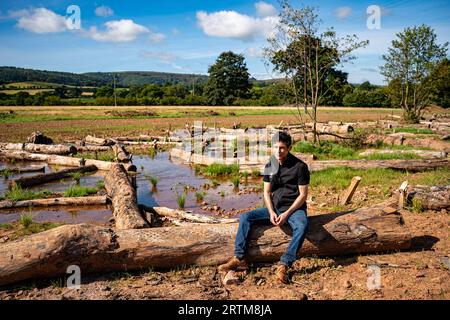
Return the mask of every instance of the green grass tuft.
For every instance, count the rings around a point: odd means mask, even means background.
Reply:
[[[97,193],[97,189],[92,187],[88,187],[76,185],[70,187],[65,191],[64,196],[67,197],[81,197],[86,196]]]
[[[49,190],[43,190],[38,192],[34,192],[30,190],[26,189],[22,189],[19,185],[14,185],[11,189],[6,192],[3,198],[13,201],[31,200],[33,199],[44,198],[48,196],[53,194],[53,192]]]
[[[203,174],[207,176],[214,177],[229,175],[234,175],[239,173],[239,165],[237,164],[228,165],[216,163],[214,163],[201,169]]]
[[[185,205],[185,202],[187,194],[188,193],[184,192],[180,194],[177,197],[177,203],[180,209],[184,209]]]

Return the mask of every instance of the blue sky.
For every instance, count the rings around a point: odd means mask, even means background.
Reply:
[[[228,50],[244,54],[251,75],[259,79],[277,77],[264,64],[260,49],[267,45],[266,38],[273,28],[279,7],[276,1],[210,0],[123,1],[51,0],[32,1],[28,0],[8,1],[1,0],[0,5],[0,65],[73,72],[118,71],[154,71],[207,74],[207,70],[221,52]],[[333,26],[340,35],[356,33],[363,40],[369,40],[369,46],[356,52],[357,60],[352,64],[343,65],[341,69],[349,73],[349,81],[355,83],[367,80],[376,84],[383,84],[383,79],[377,68],[382,64],[381,54],[385,53],[396,33],[407,27],[424,23],[434,28],[440,43],[450,41],[450,0],[427,1],[409,0],[357,1],[352,0],[316,1],[301,1],[291,0],[293,7],[302,4],[316,6],[325,27]],[[368,30],[366,23],[368,15],[366,11],[369,5],[378,5],[381,9],[381,29]],[[81,29],[71,31],[66,22],[66,10],[71,4],[80,7]]]

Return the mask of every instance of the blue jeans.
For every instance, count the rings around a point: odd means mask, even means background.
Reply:
[[[287,223],[291,226],[293,234],[291,241],[286,251],[280,259],[281,263],[289,267],[290,267],[297,258],[297,251],[303,244],[308,226],[308,218],[305,210],[300,210],[300,209],[293,212],[288,218]],[[244,258],[248,242],[248,236],[251,226],[256,222],[262,223],[266,222],[271,223],[268,208],[259,208],[241,215],[235,242],[235,248],[234,255],[240,259]],[[276,210],[277,215],[282,214]]]

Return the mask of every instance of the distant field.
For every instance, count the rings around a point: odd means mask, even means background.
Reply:
[[[8,95],[12,95],[16,94],[20,92],[26,92],[31,95],[34,95],[40,92],[52,92],[55,90],[53,89],[29,89],[17,90],[13,89],[15,90],[0,90],[0,93],[4,93]]]
[[[145,134],[160,134],[163,129],[182,127],[187,123],[193,123],[193,121],[201,121],[208,126],[218,126],[229,127],[239,123],[244,127],[264,126],[268,124],[288,123],[293,124],[309,120],[303,112],[299,115],[296,109],[289,107],[226,107],[208,106],[202,107],[176,106],[167,106],[147,107],[143,106],[111,107],[86,106],[78,107],[67,106],[59,107],[51,107],[47,106],[37,107],[26,106],[28,107],[0,107],[0,141],[23,142],[30,133],[37,130],[44,132],[57,141],[62,141],[66,139],[78,139],[90,134],[101,136]],[[318,121],[333,121],[354,122],[384,119],[392,114],[401,115],[400,109],[380,109],[333,107],[320,107],[318,113]]]
[[[19,82],[4,84],[3,86],[6,88],[15,88],[26,89],[36,87],[38,87],[42,89],[47,88],[52,89],[50,88],[55,88],[64,86],[68,88],[73,88],[77,86],[67,85],[65,85],[56,83],[42,82],[36,81],[34,82]],[[96,87],[90,86],[83,86],[80,88],[94,88]]]

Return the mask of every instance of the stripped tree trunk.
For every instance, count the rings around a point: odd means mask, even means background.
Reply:
[[[215,224],[193,225],[186,227],[171,227],[123,230],[114,231],[110,229],[84,224],[63,226],[18,240],[0,245],[0,285],[17,282],[21,280],[64,275],[69,265],[78,265],[83,273],[139,270],[150,267],[160,268],[175,267],[183,264],[203,266],[223,263],[233,256],[234,240],[238,224]],[[310,227],[303,245],[299,252],[300,256],[316,255],[321,256],[408,249],[411,244],[411,234],[404,225],[401,215],[394,208],[374,206],[349,213],[335,213],[310,217]],[[249,262],[272,262],[278,260],[286,249],[291,239],[289,228],[255,225],[250,232],[247,258]],[[126,173],[122,169],[122,176]]]
[[[319,160],[308,163],[309,171],[319,171],[328,168],[339,167],[344,166],[357,169],[382,168],[400,170],[407,170],[413,172],[423,171],[440,168],[450,168],[450,159],[407,159],[405,160]],[[258,170],[263,173],[264,168],[264,164],[250,165],[242,164],[244,165],[240,165],[240,171],[247,171]]]
[[[104,170],[106,171],[110,170],[110,166],[116,163],[106,161],[87,159],[63,156],[51,155],[38,154],[30,153],[22,151],[0,151],[0,158],[33,161],[45,161],[49,164],[65,166],[74,167],[79,167],[85,165],[87,166],[94,165],[100,170]],[[137,169],[135,165],[131,164],[124,164],[124,167],[129,171],[136,171]]]
[[[53,206],[70,206],[75,205],[79,206],[94,205],[102,205],[106,204],[107,200],[107,196],[88,196],[84,197],[66,197],[54,198],[42,199],[26,200],[14,202],[9,200],[0,201],[0,209],[20,208],[25,207]]]
[[[11,187],[15,186],[19,186],[23,188],[27,188],[33,186],[43,184],[52,181],[59,180],[65,178],[70,177],[71,174],[79,172],[79,173],[83,173],[97,171],[97,167],[94,165],[90,165],[88,166],[84,166],[75,168],[71,168],[62,170],[56,172],[46,173],[36,175],[28,177],[24,177],[20,178],[10,181],[9,186]]]
[[[116,144],[112,146],[112,149],[114,153],[117,160],[117,161],[122,162],[128,162],[131,160],[131,156],[129,154],[122,145],[118,144]]]
[[[132,229],[148,227],[147,223],[142,217],[137,205],[136,192],[131,184],[130,179],[122,164],[112,164],[104,180],[105,188],[109,197],[111,198],[113,215],[115,219],[115,224],[117,229]]]
[[[0,152],[0,158],[14,159],[17,160],[38,161],[42,161],[46,162],[50,164],[65,166],[78,167],[83,165],[83,159],[79,158],[63,156],[53,155],[38,154],[34,153],[30,153],[23,151],[12,151],[4,150]]]
[[[434,186],[430,187],[422,186],[416,186],[407,192],[407,196],[406,196],[408,204],[413,204],[416,200],[419,206],[423,209],[427,210],[440,210],[444,209],[446,210],[450,209],[450,185],[445,186]]]
[[[112,141],[108,139],[99,138],[88,135],[85,139],[85,142],[90,144],[102,146],[108,146],[113,145],[113,141]]]

